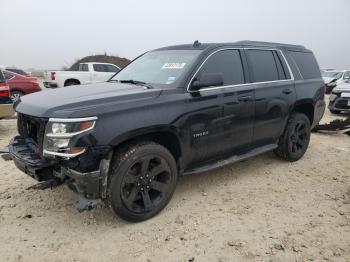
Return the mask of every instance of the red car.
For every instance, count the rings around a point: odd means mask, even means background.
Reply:
[[[41,91],[41,89],[38,81],[36,77],[29,77],[5,70],[3,73],[8,83],[10,88],[11,98],[15,102],[20,96],[36,92]]]

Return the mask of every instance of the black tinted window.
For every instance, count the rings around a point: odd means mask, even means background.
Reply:
[[[3,73],[6,80],[10,80],[13,76],[11,74],[4,72]]]
[[[290,76],[287,69],[285,64],[281,61],[283,61],[281,56],[277,51],[273,51],[274,56],[278,71],[280,81],[281,80],[290,79]]]
[[[89,71],[88,64],[82,64],[81,67],[81,71],[87,71],[85,72]]]
[[[238,50],[224,50],[216,53],[209,57],[205,63],[200,70],[198,77],[202,74],[223,74],[224,85],[229,85],[244,84],[244,74],[240,54]]]
[[[104,65],[100,64],[95,64],[93,65],[94,71],[99,72],[105,72],[105,70]]]
[[[115,73],[120,71],[116,66],[110,65],[105,65],[106,71],[107,72],[114,72]]]
[[[247,51],[250,64],[250,68],[252,72],[253,76],[254,82],[260,82],[273,81],[280,80],[280,78],[275,60],[273,51],[267,50],[249,50]]]
[[[23,75],[25,76],[26,74],[23,70],[19,69],[13,69],[9,68],[11,69],[6,68],[7,71],[13,72],[18,74]]]
[[[300,73],[304,79],[322,78],[321,77],[320,70],[316,60],[313,54],[311,53],[305,52],[301,52],[289,51],[292,58],[295,62],[297,66],[299,69]]]
[[[4,76],[1,70],[0,71],[0,82],[4,82],[5,80]]]
[[[94,71],[99,72],[115,72],[113,73],[119,72],[118,68],[114,66],[110,65],[100,64],[94,64],[93,67],[94,67]]]

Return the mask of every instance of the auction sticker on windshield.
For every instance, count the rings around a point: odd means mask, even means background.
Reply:
[[[162,69],[183,69],[186,64],[187,63],[165,63],[162,67]]]

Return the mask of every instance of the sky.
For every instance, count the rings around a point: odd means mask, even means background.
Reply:
[[[217,0],[213,1],[205,0],[127,0],[123,1],[115,0],[16,0],[6,1],[2,0],[0,4],[0,66],[14,66],[25,69],[58,69],[70,65],[77,59],[88,55],[106,53],[132,59],[146,51],[169,45],[192,43],[196,40],[203,42],[233,42],[243,40],[270,41],[304,45],[313,51],[321,67],[326,68],[350,69],[350,0]]]

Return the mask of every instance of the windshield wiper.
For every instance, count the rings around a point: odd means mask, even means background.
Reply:
[[[127,83],[135,85],[140,85],[145,87],[149,89],[152,89],[155,88],[151,85],[141,81],[133,80],[120,80],[117,82],[123,83]]]

